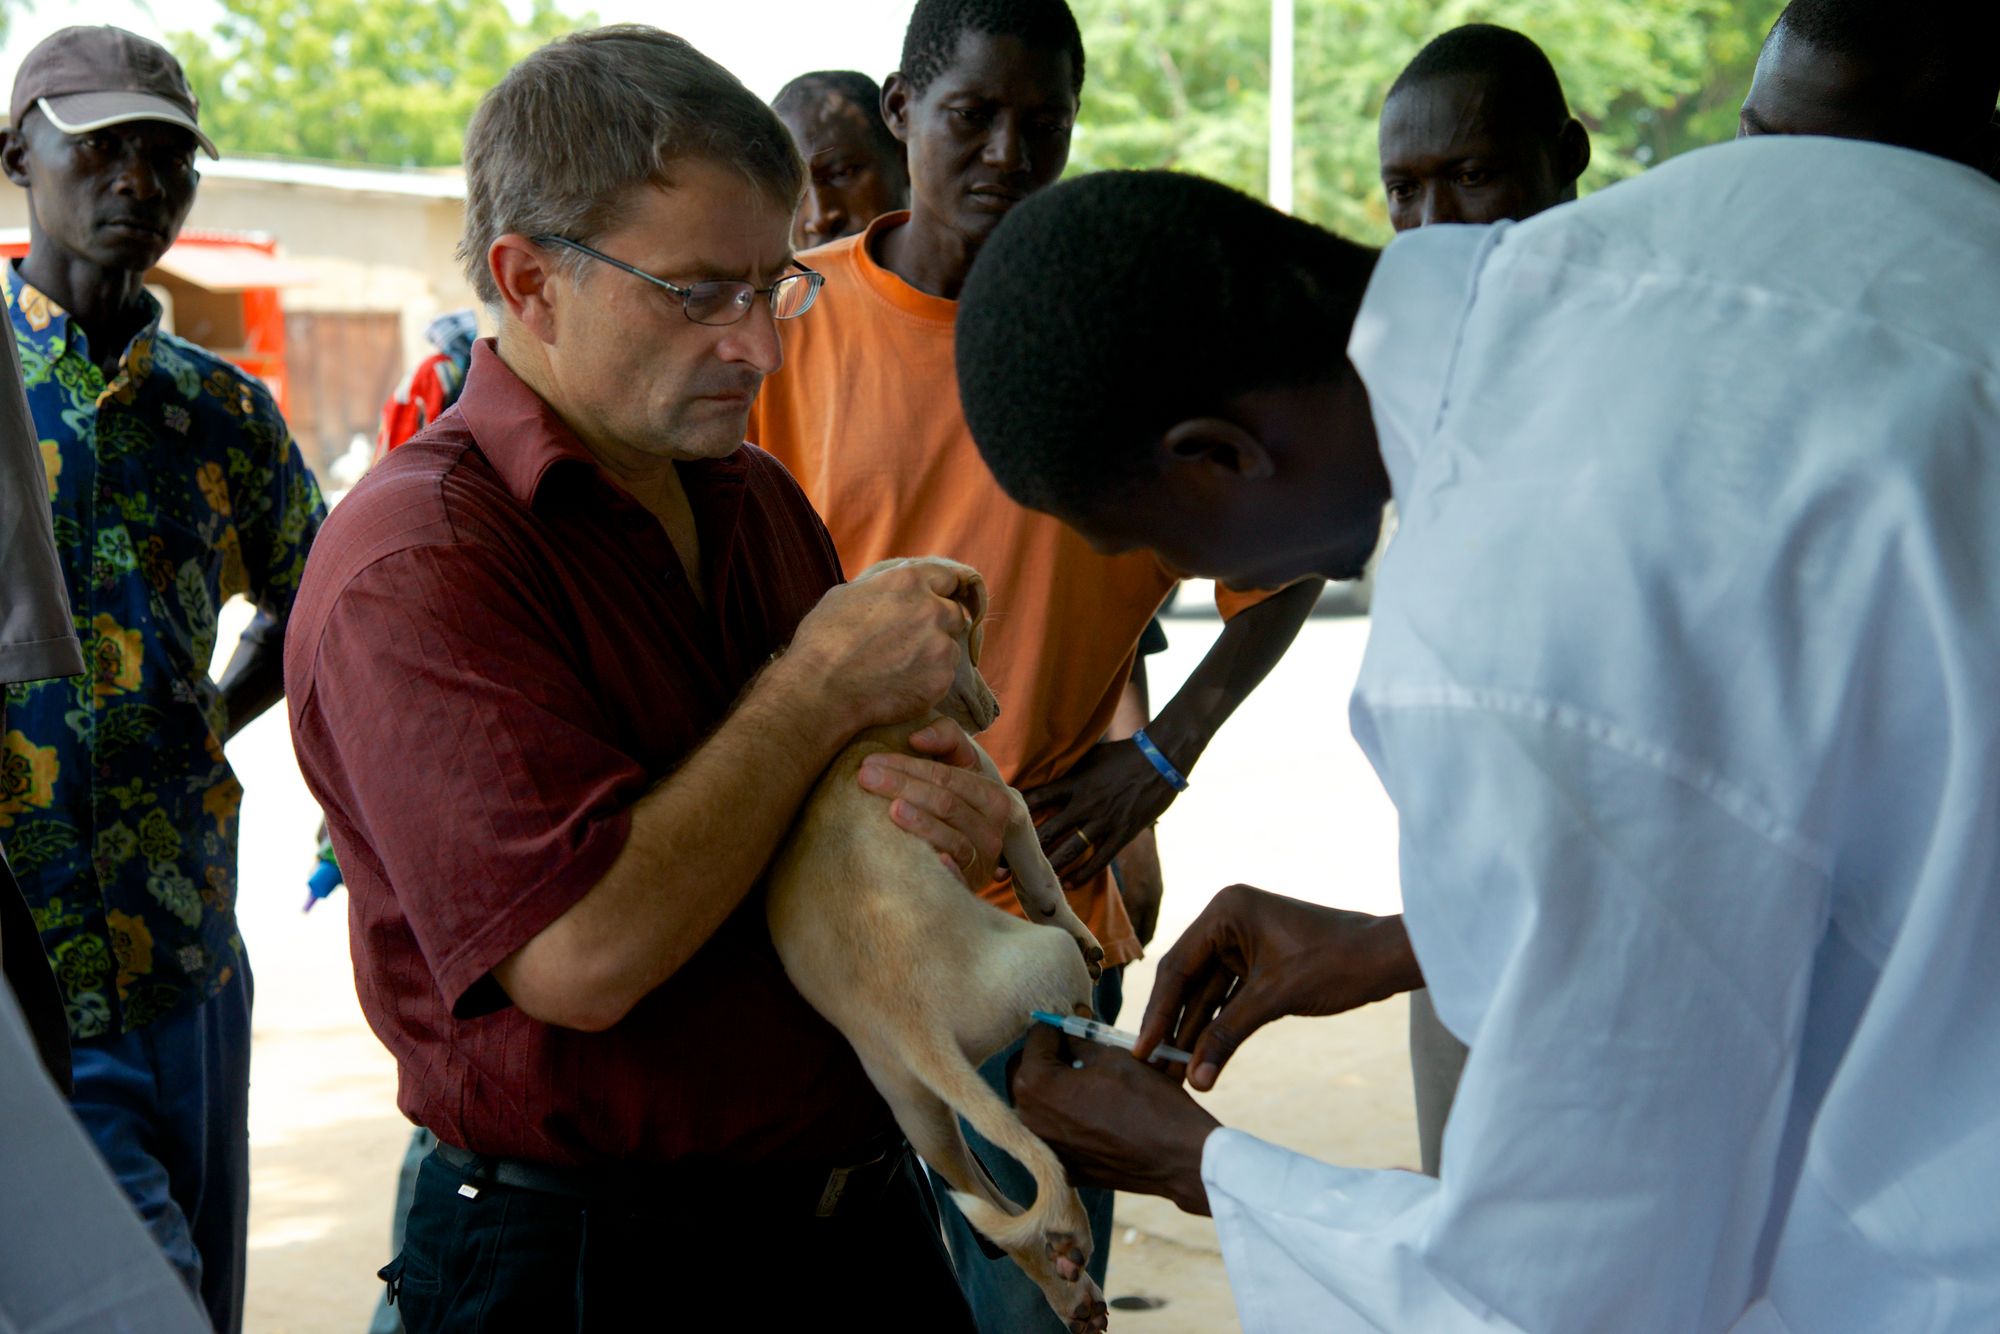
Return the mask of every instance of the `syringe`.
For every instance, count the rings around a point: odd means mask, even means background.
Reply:
[[[1030,1013],[1035,1021],[1057,1028],[1070,1035],[1100,1044],[1131,1051],[1137,1042],[1137,1034],[1113,1028],[1098,1021],[1078,1016],[1068,1016],[1037,1010]],[[1162,1043],[1153,1050],[1152,1057],[1189,1064],[1192,1060],[1191,1053]]]

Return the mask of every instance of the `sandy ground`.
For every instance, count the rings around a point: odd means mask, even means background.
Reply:
[[[317,812],[296,770],[283,717],[274,714],[249,727],[229,748],[246,788],[241,913],[256,976],[247,1328],[259,1334],[360,1334],[377,1297],[373,1271],[386,1261],[394,1178],[410,1128],[394,1107],[394,1065],[363,1022],[354,998],[342,896],[301,914]],[[1346,705],[1366,635],[1365,620],[1314,620],[1273,675],[1218,738],[1160,829],[1168,886],[1159,943],[1171,942],[1215,890],[1236,880],[1373,913],[1397,910],[1394,812],[1346,730]],[[1363,1166],[1414,1166],[1416,1150],[1401,1001],[1332,1019],[1282,1021],[1261,1033],[1234,1062],[1208,1104],[1225,1123],[1329,1160]],[[1112,1252],[1108,1295],[1152,1304],[1114,1312],[1114,1328],[1157,1334],[1215,1334],[1237,1328],[1213,1226],[1154,1199],[1122,1197]],[[1218,621],[1182,616],[1168,621],[1171,650],[1153,661],[1155,698],[1164,700],[1213,641]],[[1151,963],[1142,961],[1127,978],[1128,1026],[1134,1024],[1151,985]]]

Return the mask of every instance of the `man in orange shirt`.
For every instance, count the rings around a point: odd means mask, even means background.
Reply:
[[[1007,499],[983,464],[960,410],[954,361],[955,298],[983,241],[1015,204],[1062,174],[1085,67],[1080,35],[1064,0],[919,0],[907,31],[900,70],[885,83],[884,118],[908,150],[913,209],[881,216],[864,232],[809,253],[806,261],[827,278],[814,327],[787,328],[784,368],[766,380],[750,417],[749,437],[791,468],[828,526],[849,576],[883,557],[939,553],[970,563],[986,576],[993,600],[981,666],[1003,704],[1000,721],[981,738],[1006,777],[1043,813],[1042,840],[1078,911],[1108,952],[1097,1008],[1108,1019],[1118,1010],[1121,965],[1139,956],[1139,940],[1106,871],[1112,858],[1166,809],[1217,728],[1289,645],[1318,593],[1316,581],[1267,598],[1222,594],[1224,614],[1239,611],[1187,684],[1135,740],[1102,743],[1134,663],[1137,641],[1178,577],[1151,555],[1099,556],[1074,532]],[[1037,1289],[1007,1261],[984,1258],[978,1240],[947,1200],[941,1202],[960,1280],[983,1329],[1010,1333],[1062,1328]],[[1089,1269],[1101,1285],[1110,1241],[1110,1193],[1085,1191],[1096,1245]],[[1016,1164],[969,1133],[968,1138],[1002,1188],[1025,1200],[1033,1185],[1009,1178]],[[903,779],[891,756],[863,770],[887,794]],[[1013,894],[996,883],[982,897],[1012,911]],[[1004,1052],[985,1071],[1004,1093]]]

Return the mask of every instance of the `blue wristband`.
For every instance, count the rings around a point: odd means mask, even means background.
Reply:
[[[1186,790],[1189,785],[1188,779],[1179,771],[1142,729],[1134,733],[1132,740],[1163,779],[1177,792]]]

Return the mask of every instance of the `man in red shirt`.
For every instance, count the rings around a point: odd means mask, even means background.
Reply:
[[[826,762],[861,728],[918,714],[947,689],[965,616],[948,576],[910,569],[844,587],[830,538],[783,467],[741,442],[750,398],[781,359],[776,321],[807,313],[819,278],[793,262],[789,231],[804,172],[784,127],[728,73],[675,37],[634,25],[575,34],[536,52],[487,95],[468,130],[465,263],[500,332],[476,347],[459,409],[390,455],[338,507],[308,566],[285,662],[296,748],[347,875],[358,988],[365,1014],[399,1061],[401,1108],[441,1140],[418,1180],[401,1255],[383,1271],[409,1331],[877,1323],[895,1310],[940,1330],[970,1326],[905,1146],[849,1046],[790,987],[769,940],[757,888],[765,865]],[[983,885],[998,856],[1005,790],[962,767],[934,763],[917,772],[863,769],[891,818]],[[929,749],[968,762],[963,735],[946,728]]]

